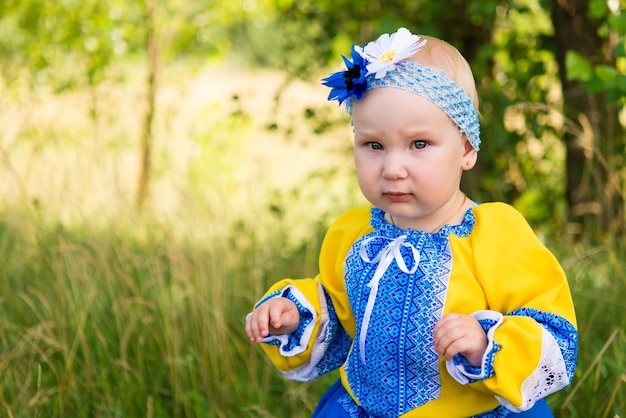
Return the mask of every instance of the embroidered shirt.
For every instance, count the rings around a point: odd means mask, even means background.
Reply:
[[[383,212],[376,208],[354,209],[341,216],[329,229],[323,245],[320,260],[320,275],[313,279],[284,280],[273,286],[259,304],[272,297],[287,297],[296,303],[301,314],[301,325],[293,334],[268,337],[262,346],[275,364],[288,378],[308,381],[340,366],[343,385],[350,394],[342,403],[351,416],[369,415],[380,417],[474,416],[495,417],[530,409],[535,401],[568,385],[573,377],[576,360],[577,338],[575,315],[566,278],[556,259],[536,237],[521,215],[507,204],[492,203],[479,205],[467,211],[460,226],[446,225],[434,234],[411,230],[401,230],[385,221]],[[441,316],[452,312],[473,315],[485,330],[489,343],[480,367],[473,367],[461,354],[447,362],[438,358],[433,346],[432,330]]]

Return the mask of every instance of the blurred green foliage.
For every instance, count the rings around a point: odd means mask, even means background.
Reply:
[[[473,67],[481,101],[483,149],[473,177],[465,180],[464,188],[477,200],[515,202],[534,224],[550,225],[550,229],[567,227],[572,196],[587,189],[573,190],[567,178],[583,177],[583,170],[598,171],[597,182],[612,184],[624,203],[626,139],[619,118],[598,111],[594,134],[600,136],[590,168],[581,160],[572,165],[563,139],[573,128],[581,138],[588,133],[575,116],[566,117],[568,104],[558,90],[560,69],[555,57],[558,49],[551,11],[557,4],[546,0],[450,0],[438,2],[398,0],[361,3],[344,0],[269,1],[265,0],[203,0],[196,2],[180,0],[157,0],[73,1],[28,0],[0,3],[0,75],[10,90],[11,84],[58,91],[96,87],[109,80],[128,76],[110,69],[122,62],[148,61],[147,9],[153,10],[157,57],[164,66],[185,60],[200,65],[210,60],[236,56],[241,66],[266,67],[285,71],[285,81],[276,91],[275,106],[283,106],[280,95],[295,78],[315,82],[341,65],[340,54],[348,54],[351,43],[362,43],[404,25],[419,33],[441,37],[459,48]],[[626,103],[626,9],[624,0],[592,0],[584,11],[571,6],[572,15],[584,13],[599,26],[597,33],[606,44],[603,61],[582,54],[574,44],[568,49],[565,62],[567,79],[580,83],[588,95],[603,94],[609,104],[622,108]],[[320,126],[331,127],[334,120],[314,111]],[[596,193],[585,197],[592,205],[607,206]],[[624,211],[616,211],[617,224],[624,228]],[[92,112],[97,120],[97,97],[95,93]]]
[[[626,102],[626,44],[624,40],[626,36],[626,13],[615,13],[611,11],[605,1],[595,0],[590,3],[590,15],[604,22],[600,29],[600,34],[605,38],[613,38],[612,44],[610,44],[611,54],[614,58],[615,65],[598,64],[594,65],[585,57],[574,50],[567,51],[566,62],[566,71],[569,79],[578,81],[586,85],[591,92],[602,92],[606,94],[606,98],[609,103],[617,103],[623,106]]]

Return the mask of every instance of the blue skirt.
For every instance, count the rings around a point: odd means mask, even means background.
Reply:
[[[339,398],[347,393],[343,387],[340,380],[330,387],[328,391],[324,394],[311,418],[351,418],[338,402]],[[509,413],[506,418],[554,418],[554,416],[549,408],[545,399],[540,399],[530,410],[519,413]]]

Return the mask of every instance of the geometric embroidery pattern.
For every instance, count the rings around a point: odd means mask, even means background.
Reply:
[[[401,230],[384,220],[384,212],[377,208],[371,208],[373,232],[362,237],[354,243],[346,258],[344,267],[346,290],[357,324],[355,344],[348,357],[345,369],[351,389],[367,413],[378,417],[396,417],[440,397],[440,385],[438,359],[432,335],[435,324],[442,317],[451,269],[451,252],[449,244],[449,235],[466,236],[470,234],[474,225],[473,211],[467,210],[462,224],[453,226],[446,225],[434,234],[413,230]],[[406,265],[413,273],[399,267],[396,260],[391,262],[380,280],[365,335],[365,365],[356,346],[361,337],[365,313],[371,289],[368,284],[372,279],[378,263],[367,262],[360,253],[361,247],[366,249],[368,260],[372,260],[393,240],[406,234],[405,242],[412,245],[419,253],[419,258],[415,260],[411,249],[405,246],[400,248],[400,253]],[[417,269],[412,269],[417,261]]]

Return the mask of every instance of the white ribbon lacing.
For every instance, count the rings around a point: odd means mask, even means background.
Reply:
[[[367,244],[374,239],[379,238],[392,239],[385,237],[372,237],[364,240],[361,244],[359,252],[361,257],[364,262],[371,264],[379,263],[371,280],[367,285],[371,289],[368,299],[362,323],[361,331],[359,340],[361,363],[366,364],[365,353],[365,346],[368,327],[378,291],[379,282],[393,260],[395,259],[398,266],[401,271],[408,274],[414,273],[418,268],[420,257],[418,250],[410,243],[406,242],[407,235],[401,235],[390,242],[371,260],[367,253]],[[413,267],[409,269],[406,264],[401,253],[401,247],[406,247],[411,249],[414,261]]]

